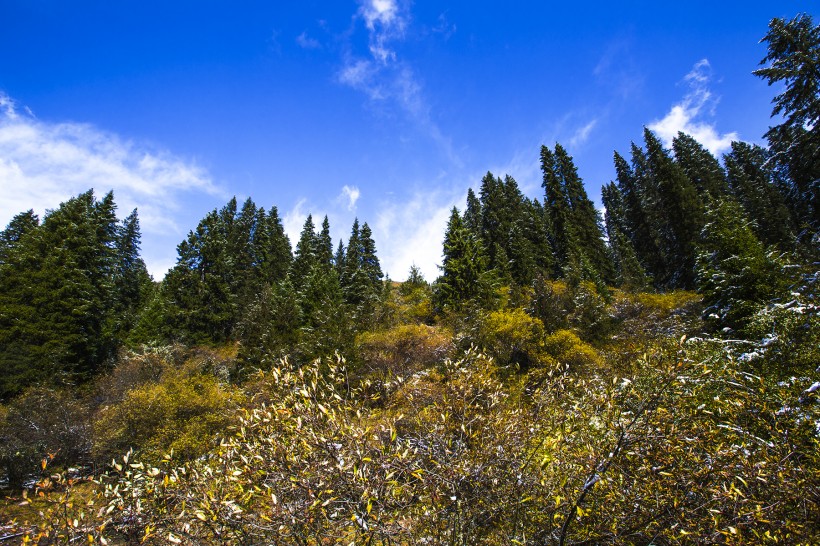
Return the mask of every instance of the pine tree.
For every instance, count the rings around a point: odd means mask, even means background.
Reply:
[[[448,308],[460,309],[472,299],[480,295],[482,274],[485,270],[485,260],[481,247],[464,225],[458,210],[454,206],[445,233],[443,249],[443,263],[440,267],[442,274],[437,280],[434,288],[436,304],[440,308]]]
[[[467,203],[463,219],[465,226],[470,230],[474,237],[479,238],[481,234],[482,210],[481,203],[472,188],[468,188],[466,203]]]
[[[769,24],[769,31],[762,41],[767,43],[767,55],[760,63],[765,66],[753,72],[770,85],[781,82],[785,84],[785,90],[774,97],[772,116],[783,115],[783,122],[770,128],[765,135],[776,160],[787,173],[790,183],[789,201],[800,224],[810,227],[815,232],[820,226],[820,136],[820,26],[816,26],[810,15],[802,14],[789,21],[774,17]]]
[[[724,157],[730,183],[734,197],[738,201],[747,217],[755,223],[753,229],[760,240],[769,245],[777,244],[784,248],[789,247],[794,240],[794,233],[791,215],[786,207],[784,198],[774,184],[775,173],[770,165],[768,152],[759,146],[740,142],[733,142],[731,152]]]
[[[719,325],[736,329],[742,328],[755,310],[783,291],[783,278],[781,265],[773,254],[767,253],[765,247],[755,235],[749,222],[736,202],[729,200],[718,200],[709,210],[697,262],[698,289],[702,294],[707,316],[717,320]]]
[[[605,282],[611,282],[614,278],[613,268],[603,238],[603,232],[601,216],[587,195],[582,180],[578,175],[577,170],[572,159],[560,144],[555,145],[555,154],[559,168],[561,172],[566,200],[570,208],[570,220],[578,247],[570,251],[584,255],[595,274]]]
[[[644,269],[652,276],[662,273],[663,269],[658,242],[659,238],[648,218],[647,213],[644,209],[646,198],[641,183],[645,160],[642,150],[632,143],[632,163],[636,168],[631,167],[624,158],[615,152],[614,157],[618,186],[622,196],[624,225],[623,232],[630,239],[638,260]]]
[[[615,268],[616,277],[615,281],[617,285],[629,290],[636,291],[645,289],[649,285],[649,280],[638,259],[631,241],[626,235],[627,226],[622,195],[615,183],[611,182],[602,188],[602,200],[606,210],[605,223],[613,264]]]
[[[6,257],[19,243],[24,236],[39,226],[39,220],[38,216],[34,214],[33,210],[29,210],[15,215],[6,227],[0,234],[0,265],[6,262]]]
[[[304,287],[307,283],[307,279],[314,267],[318,262],[318,258],[316,254],[317,245],[315,241],[316,237],[312,215],[308,215],[302,229],[299,240],[297,243],[293,260],[290,267],[288,277],[290,283],[297,294],[301,292]]]
[[[3,232],[3,240],[14,242],[5,247],[5,256],[0,268],[0,398],[12,395],[34,382],[45,380],[71,382],[90,378],[114,355],[117,344],[114,334],[114,273],[117,269],[116,237],[117,233],[116,206],[111,192],[97,202],[91,190],[63,203],[56,209],[47,213],[41,225],[37,226],[33,214],[18,215],[15,223]]]
[[[123,339],[136,323],[139,314],[153,292],[153,282],[144,262],[140,256],[140,242],[141,236],[137,208],[119,224],[115,242],[116,260],[113,282],[115,300],[113,308],[116,334],[119,339]]]
[[[664,264],[663,275],[657,279],[666,287],[690,288],[694,286],[694,271],[696,248],[704,222],[704,207],[696,189],[683,170],[663,147],[660,141],[650,130],[645,128],[646,162],[645,185],[657,189],[657,201],[646,204],[655,208],[653,216],[658,225],[658,232],[660,236],[660,247]]]
[[[695,186],[705,202],[725,196],[729,190],[725,172],[716,158],[704,147],[699,142],[689,135],[680,132],[673,140],[672,145],[676,161],[681,167],[691,182]]]

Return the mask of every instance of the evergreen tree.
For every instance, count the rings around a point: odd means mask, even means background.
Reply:
[[[442,274],[437,280],[435,286],[435,299],[438,307],[460,309],[470,300],[480,295],[482,274],[485,270],[485,260],[481,247],[465,226],[457,208],[453,207],[445,233],[443,249],[443,263],[440,267]]]
[[[316,240],[315,227],[313,222],[312,215],[308,215],[305,222],[295,249],[294,257],[289,270],[288,278],[296,293],[300,293],[306,284],[307,280],[318,260],[316,253],[317,245]]]
[[[636,168],[631,167],[624,158],[615,152],[614,159],[619,189],[622,195],[624,224],[623,231],[632,243],[637,258],[645,270],[653,276],[661,273],[663,269],[660,252],[658,245],[658,236],[649,220],[644,204],[649,200],[641,184],[643,170],[645,170],[645,157],[642,150],[632,143],[632,164]]]
[[[470,230],[474,237],[478,238],[481,236],[482,216],[482,210],[481,203],[472,188],[469,188],[467,193],[466,206],[463,219],[465,226]]]
[[[754,230],[759,239],[768,245],[777,244],[784,248],[790,246],[794,239],[791,216],[785,204],[785,200],[774,184],[775,173],[770,165],[768,152],[759,146],[741,142],[733,142],[731,152],[724,157],[729,179],[733,194],[743,209],[746,216],[755,223]]]
[[[767,55],[760,63],[765,66],[753,72],[770,85],[782,82],[786,89],[774,97],[772,116],[782,115],[783,122],[770,128],[766,135],[775,159],[787,173],[790,183],[789,201],[800,224],[811,227],[815,232],[820,226],[820,118],[820,26],[815,26],[810,15],[802,14],[789,21],[778,18],[772,19],[769,24],[769,31],[762,41],[767,43]]]
[[[725,196],[729,191],[725,172],[716,158],[697,141],[689,135],[680,132],[673,140],[672,145],[676,161],[681,167],[691,182],[706,202]]]
[[[574,236],[578,239],[573,243],[578,246],[570,251],[584,256],[595,275],[605,282],[611,282],[614,278],[613,268],[603,238],[603,232],[601,216],[587,195],[582,180],[578,175],[577,170],[572,159],[560,144],[555,145],[555,155],[563,180],[563,187],[567,202],[570,208],[570,220]]]
[[[765,247],[755,235],[748,221],[739,206],[733,200],[719,200],[709,209],[697,263],[698,290],[702,293],[707,316],[717,320],[720,326],[727,326],[735,329],[742,328],[753,312],[765,303],[783,291],[782,268],[774,254],[767,253]]]
[[[141,236],[136,208],[127,216],[118,227],[115,243],[116,257],[113,282],[114,292],[114,310],[115,330],[118,338],[123,339],[136,323],[139,314],[153,292],[153,282],[144,262],[140,256],[140,242]]]
[[[616,275],[616,284],[626,289],[635,291],[645,289],[649,283],[647,276],[638,259],[631,241],[626,235],[627,226],[622,195],[615,183],[611,182],[602,188],[602,200],[606,210],[605,223],[612,259]]]
[[[581,280],[596,280],[600,284],[614,280],[614,271],[604,242],[600,215],[587,195],[572,159],[560,144],[556,144],[554,153],[542,145],[541,158],[548,219],[559,275],[566,277],[574,276]]]
[[[545,191],[545,203],[546,215],[553,253],[555,257],[555,269],[554,274],[559,277],[563,276],[565,267],[567,263],[569,254],[569,239],[572,235],[572,229],[570,217],[570,208],[563,189],[563,181],[555,155],[548,147],[542,146],[540,155],[543,178],[542,185]]]
[[[13,395],[32,383],[45,380],[69,382],[88,379],[113,357],[117,344],[114,334],[114,275],[118,268],[116,246],[117,224],[113,194],[109,193],[98,201],[90,191],[64,202],[56,209],[47,213],[41,225],[36,226],[36,217],[29,213],[20,214],[3,233],[3,240],[8,241],[0,268],[0,399]]]
[[[29,210],[15,215],[6,227],[0,234],[0,265],[6,262],[6,257],[9,253],[14,251],[14,249],[23,237],[39,226],[39,220],[38,216],[34,214],[33,210]]]
[[[255,262],[261,270],[261,281],[264,286],[275,285],[285,280],[293,257],[290,242],[286,234],[277,210],[275,206],[267,214],[260,208],[258,212],[257,226],[253,234],[252,245],[256,254]]]
[[[657,223],[664,268],[662,276],[655,278],[668,287],[690,288],[694,286],[694,269],[697,243],[704,223],[704,207],[695,187],[683,170],[663,147],[660,141],[650,130],[645,128],[644,133],[646,149],[646,168],[644,184],[655,189],[657,193],[657,200],[646,203],[644,207],[655,207],[653,218]]]

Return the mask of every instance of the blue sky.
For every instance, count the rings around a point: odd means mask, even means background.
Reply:
[[[599,199],[601,185],[614,178],[613,150],[627,154],[631,140],[639,141],[645,124],[667,139],[682,129],[718,154],[735,138],[759,143],[768,126],[774,90],[751,74],[766,51],[760,41],[771,18],[813,11],[813,2],[474,2],[413,2],[397,0],[241,2],[0,0],[0,226],[21,210],[42,212],[91,187],[100,195],[113,189],[121,217],[138,206],[143,230],[143,256],[156,279],[175,263],[176,246],[208,211],[222,206],[232,195],[278,209],[294,244],[307,213],[329,217],[334,239],[347,238],[354,216],[371,226],[384,270],[400,281],[414,262],[431,281],[441,260],[441,238],[451,206],[462,207],[468,186],[476,188],[484,172],[513,176],[528,196],[540,198],[539,147],[561,142],[574,157],[591,197]]]

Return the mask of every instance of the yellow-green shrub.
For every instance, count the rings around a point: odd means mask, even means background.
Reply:
[[[104,460],[126,452],[132,448],[143,452],[143,460],[156,460],[171,450],[183,458],[197,457],[207,451],[214,436],[223,432],[232,421],[232,413],[241,400],[241,396],[222,385],[212,375],[193,375],[187,376],[166,372],[159,382],[140,385],[127,392],[121,402],[102,407],[95,422],[94,451],[97,457]]]
[[[540,320],[529,315],[522,308],[514,308],[505,310],[493,311],[485,315],[480,322],[478,329],[477,343],[502,365],[516,365],[524,367],[539,366],[545,364],[542,346],[544,335],[544,327]]]
[[[544,339],[544,351],[560,365],[569,366],[570,371],[575,372],[594,369],[602,365],[603,361],[593,347],[583,341],[574,333],[568,330],[558,330]]]
[[[365,370],[383,375],[404,375],[431,366],[444,359],[452,351],[452,333],[447,329],[419,324],[404,324],[381,332],[367,332],[358,336],[357,345],[359,356]]]

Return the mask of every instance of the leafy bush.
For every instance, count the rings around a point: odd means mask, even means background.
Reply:
[[[32,387],[10,402],[8,406],[0,410],[0,471],[6,478],[10,487],[17,488],[27,479],[40,475],[42,460],[48,460],[58,467],[70,464],[90,463],[91,433],[89,422],[89,411],[85,404],[66,390],[41,387]]]
[[[603,361],[593,347],[583,341],[574,333],[568,330],[560,330],[546,337],[543,344],[545,353],[561,366],[565,367],[573,373],[582,374],[595,372],[603,365]]]
[[[380,376],[390,376],[405,375],[433,365],[443,360],[452,350],[452,334],[446,329],[419,324],[405,324],[380,332],[367,332],[357,337],[357,345],[359,357],[365,370],[369,372],[375,372]]]
[[[478,331],[475,342],[502,365],[511,365],[523,368],[538,367],[546,364],[542,346],[544,335],[544,327],[540,320],[529,315],[522,309],[515,308],[507,310],[493,311],[483,316],[478,326]]]
[[[179,372],[166,371],[158,382],[149,382],[128,390],[120,401],[100,408],[94,425],[94,454],[100,460],[108,460],[131,449],[140,450],[145,461],[156,461],[171,449],[183,459],[191,458],[204,454],[211,446],[211,440],[233,422],[232,413],[239,405],[242,397],[221,384],[214,376],[206,374],[185,375]]]

